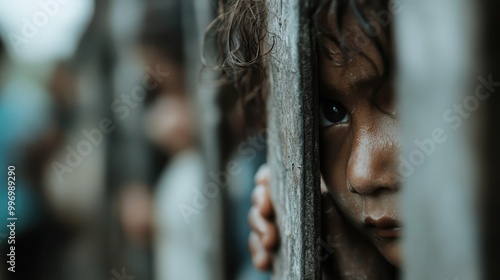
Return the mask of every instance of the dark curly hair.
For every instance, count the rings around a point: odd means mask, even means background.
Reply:
[[[265,0],[220,0],[218,16],[207,29],[205,41],[211,40],[216,44],[218,49],[215,55],[211,57],[212,63],[206,63],[206,66],[220,72],[222,84],[229,85],[239,94],[239,105],[244,108],[246,120],[256,120],[264,124],[266,114],[265,105],[268,93],[268,75],[267,60],[273,48],[272,38],[269,37],[267,25],[268,19],[268,11]],[[381,55],[386,69],[383,74],[385,79],[391,75],[392,62],[387,50],[381,43],[380,34],[371,35],[368,16],[364,11],[369,10],[376,11],[387,10],[388,0],[377,0],[373,1],[359,0],[316,0],[313,22],[318,49],[328,55],[331,60],[338,64],[349,63],[349,55],[358,54],[363,55],[361,46],[355,41],[353,45],[344,39],[349,35],[342,21],[343,17],[346,13],[351,12],[356,16],[360,28],[358,28],[368,39],[370,43],[374,43]],[[325,41],[333,42],[338,46],[338,50],[331,50],[326,47]],[[391,33],[390,26],[383,26],[383,35],[390,39]],[[324,26],[324,21],[329,22],[334,21],[336,28],[333,30]]]

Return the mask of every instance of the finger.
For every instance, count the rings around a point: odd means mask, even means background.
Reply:
[[[261,215],[259,210],[255,207],[251,207],[249,214],[248,219],[249,224],[252,230],[259,234],[260,237],[262,235],[269,231],[269,229],[272,223],[268,221]]]
[[[268,229],[268,230],[261,238],[264,248],[270,251],[274,251],[277,247],[279,242],[279,232],[276,224],[274,223],[270,223]]]
[[[274,214],[274,210],[272,204],[269,193],[265,186],[261,185],[257,185],[252,192],[252,199],[254,206],[258,208],[262,216],[263,216],[267,218],[271,218]]]
[[[266,164],[262,164],[264,165],[261,165],[256,174],[254,178],[255,178],[255,181],[256,185],[261,185],[268,186],[269,184],[270,169],[268,165]]]
[[[274,249],[277,245],[279,237],[278,236],[278,232],[277,227],[274,223],[269,221],[262,217],[257,209],[254,207],[250,210],[249,217],[249,222],[250,226],[254,232],[258,235],[263,245],[266,249],[270,250]]]
[[[272,264],[272,254],[268,251],[266,251],[262,245],[258,236],[256,233],[252,232],[250,235],[249,240],[249,248],[252,258],[253,265],[258,269],[262,271],[264,271],[269,270]]]

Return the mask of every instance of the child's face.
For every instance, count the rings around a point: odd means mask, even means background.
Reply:
[[[349,61],[340,67],[335,61],[325,53],[329,51],[321,51],[319,55],[320,93],[322,101],[320,108],[321,126],[320,135],[322,174],[330,193],[342,211],[355,227],[364,232],[389,262],[396,266],[400,266],[400,231],[401,223],[399,219],[399,181],[396,158],[400,144],[398,133],[398,124],[395,118],[394,95],[392,88],[392,81],[382,79],[382,74],[385,70],[382,58],[374,42],[361,49],[361,54],[349,53]],[[348,29],[357,24],[357,19],[349,12],[343,17],[344,27]],[[325,42],[326,49],[335,52],[339,47],[332,42]],[[381,42],[385,48],[390,48],[390,41],[382,35]],[[347,35],[346,42],[353,46],[352,37]],[[329,20],[328,26],[336,21]],[[373,92],[378,88],[382,89],[377,93]]]
[[[158,95],[153,102],[147,112],[146,121],[146,126],[148,137],[169,156],[173,156],[185,150],[193,147],[195,143],[195,123],[192,110],[188,98],[188,94],[184,82],[183,69],[175,63],[167,56],[163,54],[161,50],[154,48],[145,48],[145,55],[146,61],[153,69],[159,67],[163,71],[168,72],[169,76],[160,83],[156,89]]]

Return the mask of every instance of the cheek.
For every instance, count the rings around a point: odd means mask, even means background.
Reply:
[[[325,128],[320,133],[320,138],[321,172],[330,193],[342,212],[352,221],[356,221],[358,216],[362,211],[362,205],[359,196],[354,195],[348,190],[347,181],[347,167],[351,151],[351,141],[347,128]]]

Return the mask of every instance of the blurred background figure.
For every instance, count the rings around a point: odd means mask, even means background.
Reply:
[[[10,279],[29,279],[41,276],[52,279],[76,279],[70,271],[75,260],[70,257],[76,252],[73,247],[81,225],[80,221],[71,215],[70,211],[62,212],[57,207],[63,200],[70,201],[71,197],[52,196],[51,188],[55,186],[47,183],[47,177],[52,174],[51,165],[53,157],[62,150],[67,141],[66,135],[73,122],[76,88],[73,69],[66,63],[75,53],[82,35],[92,17],[94,6],[93,1],[77,1],[65,7],[65,12],[55,16],[63,7],[58,4],[47,11],[36,1],[25,1],[21,3],[11,3],[1,1],[0,31],[8,54],[2,55],[2,72],[0,94],[0,122],[7,132],[0,135],[0,160],[2,168],[12,165],[16,166],[16,216],[19,220],[16,224],[16,259],[17,273],[8,275]],[[2,274],[7,271],[4,251],[8,248],[6,227],[2,227],[0,234],[2,250]],[[1,188],[0,193],[2,205],[7,205],[7,188]],[[88,274],[91,275],[95,266],[87,266]],[[2,210],[2,220],[6,220],[8,212]],[[6,174],[1,174],[2,180],[7,180]]]
[[[220,249],[211,247],[210,219],[202,210],[198,219],[187,219],[180,211],[181,205],[189,205],[196,195],[196,190],[203,186],[205,173],[201,154],[199,150],[196,128],[193,93],[188,92],[186,83],[196,81],[185,81],[184,48],[181,1],[171,1],[169,2],[154,2],[149,5],[145,14],[143,31],[141,35],[142,49],[146,63],[150,67],[168,73],[168,77],[150,90],[146,106],[145,119],[146,134],[161,154],[162,153],[170,160],[161,173],[154,194],[154,233],[153,250],[155,279],[212,279],[210,261]]]
[[[6,132],[0,135],[0,168],[5,171],[10,164],[16,166],[16,274],[7,273],[7,229],[0,226],[0,279],[120,279],[130,277],[141,279],[221,279],[224,273],[226,279],[260,279],[251,265],[246,243],[249,231],[246,214],[250,206],[250,192],[255,171],[265,157],[265,151],[259,148],[255,154],[243,155],[236,148],[245,138],[242,112],[236,108],[237,99],[231,90],[221,93],[213,110],[221,115],[218,133],[221,142],[220,161],[225,164],[231,159],[240,161],[243,172],[225,182],[230,188],[220,190],[221,200],[212,200],[202,193],[207,183],[208,170],[217,171],[217,167],[207,165],[200,130],[204,116],[199,109],[210,105],[200,103],[196,93],[189,89],[200,82],[185,73],[200,71],[186,64],[187,58],[201,59],[200,52],[185,44],[193,36],[186,31],[186,10],[195,17],[203,17],[193,4],[181,1],[85,0],[49,0],[43,1],[28,0],[18,3],[0,1],[0,34],[3,42],[0,46],[0,123]],[[0,188],[0,205],[8,205],[7,188]],[[224,200],[224,213],[220,216],[212,209]],[[0,211],[0,220],[6,220],[8,212]],[[1,172],[0,179],[7,181],[6,172]],[[214,0],[209,6],[216,10],[218,4]]]

